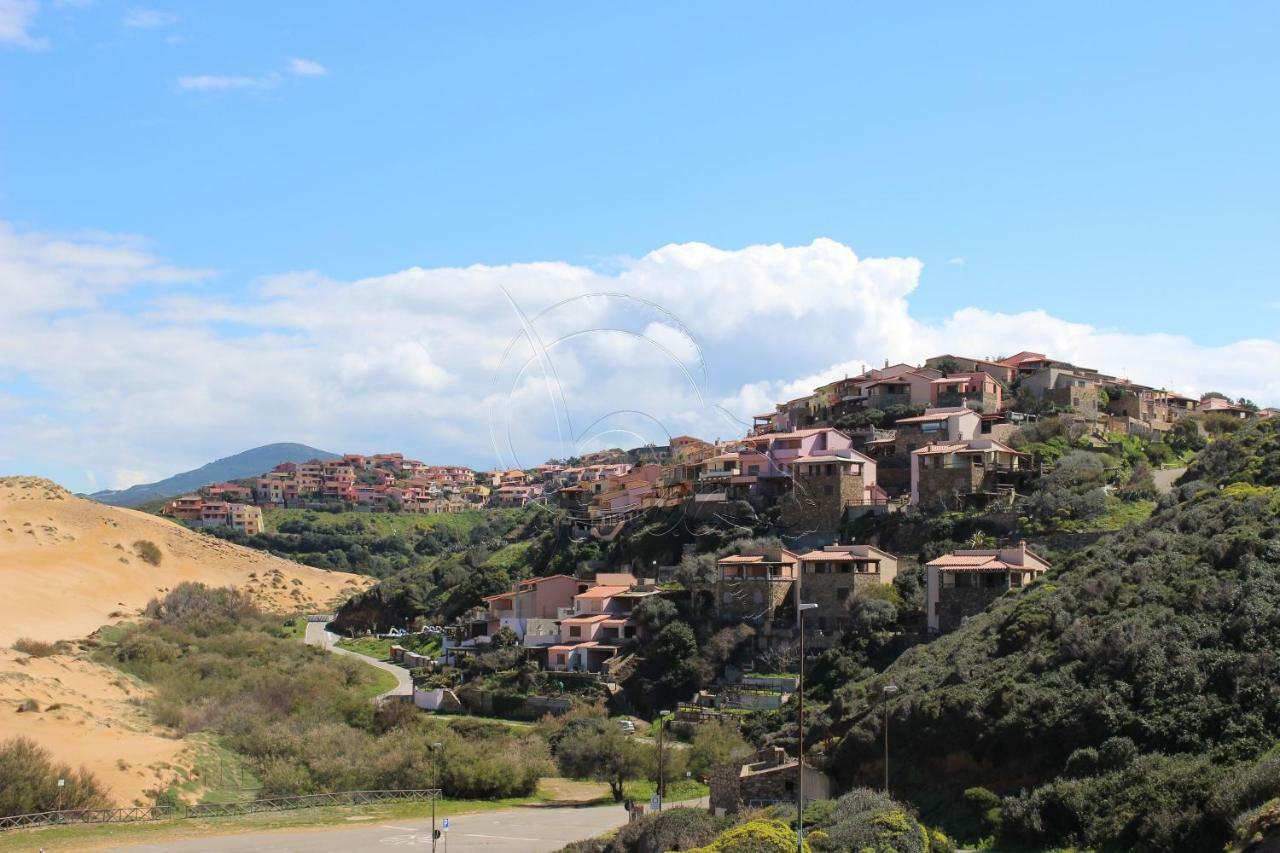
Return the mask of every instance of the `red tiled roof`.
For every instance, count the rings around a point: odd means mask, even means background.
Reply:
[[[586,624],[592,624],[610,619],[616,617],[611,614],[594,614],[587,616],[576,616],[561,620],[563,624],[581,625]]]
[[[588,589],[586,592],[580,593],[575,597],[592,599],[601,598],[608,598],[627,591],[630,588],[626,586],[599,586]]]
[[[863,562],[875,562],[879,559],[875,557],[863,557],[844,551],[836,551],[832,552],[819,550],[815,550],[799,555],[799,559],[803,561],[831,561],[842,562],[846,561]]]

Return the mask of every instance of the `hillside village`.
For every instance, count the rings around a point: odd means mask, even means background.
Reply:
[[[1279,411],[1214,393],[1191,398],[1025,350],[1007,358],[987,359],[943,354],[917,365],[889,364],[821,386],[756,417],[750,435],[716,443],[679,435],[665,445],[600,452],[527,470],[475,471],[464,467],[428,464],[397,453],[349,454],[333,460],[282,464],[252,480],[208,484],[199,493],[170,500],[162,512],[196,527],[232,527],[249,536],[263,532],[262,509],[289,508],[432,514],[534,506],[558,511],[572,536],[612,543],[652,512],[679,513],[698,519],[748,514],[787,544],[720,554],[710,575],[681,589],[720,623],[759,625],[756,646],[762,651],[793,642],[796,597],[801,584],[814,601],[815,651],[839,645],[852,620],[849,604],[870,586],[891,586],[898,576],[898,555],[849,539],[857,520],[896,513],[1011,512],[1071,446],[1104,450],[1135,439],[1173,464],[1220,422],[1274,417]],[[489,648],[496,638],[509,636],[544,670],[589,673],[613,682],[633,657],[625,652],[650,638],[636,610],[644,600],[671,591],[675,567],[652,565],[528,578],[485,598],[480,608],[448,629],[440,660],[451,663]],[[1009,590],[1029,585],[1051,566],[1022,540],[999,547],[957,549],[924,565],[922,629],[931,635],[953,630]],[[1068,441],[1034,445],[1025,435],[1047,429]]]

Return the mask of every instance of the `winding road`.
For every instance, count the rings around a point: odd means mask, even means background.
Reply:
[[[437,844],[437,852],[465,853],[541,853],[558,850],[570,842],[590,838],[627,823],[628,815],[621,805],[611,804],[606,806],[575,808],[523,808],[451,816],[449,834]],[[431,850],[431,821],[420,817],[409,819],[375,820],[364,826],[350,829],[332,828],[254,833],[147,844],[118,848],[143,853],[210,851],[214,853],[339,853],[343,851],[372,851],[402,848]]]
[[[379,701],[385,698],[395,696],[413,696],[413,684],[409,671],[402,667],[361,654],[340,648],[336,644],[338,637],[327,630],[328,622],[310,621],[306,624],[305,641],[308,645],[314,645],[336,654],[349,656],[390,673],[396,678],[397,684],[395,688],[377,696],[374,701]]]

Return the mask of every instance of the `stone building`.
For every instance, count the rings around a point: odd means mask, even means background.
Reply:
[[[931,632],[944,633],[956,629],[964,619],[983,611],[996,599],[1008,591],[1021,588],[1033,582],[1051,567],[1047,561],[1030,551],[1023,540],[1016,548],[960,550],[927,563],[926,596],[927,625]]]
[[[715,596],[715,606],[721,621],[748,622],[767,628],[777,619],[777,610],[784,609],[794,613],[792,598],[794,581],[798,575],[799,561],[797,555],[785,549],[778,549],[772,552],[762,549],[724,557],[717,562],[718,575]]]
[[[991,439],[973,439],[966,441],[928,445],[913,451],[911,459],[911,505],[957,509],[976,502],[989,503],[1003,497],[1011,500],[1021,483],[1032,474],[1030,456]]]
[[[868,498],[868,467],[872,468],[870,485],[874,487],[874,462],[868,457],[851,449],[835,453],[802,457],[790,466],[791,490],[781,501],[781,523],[793,534],[837,531],[849,513],[882,507],[887,504],[887,496],[875,489]]]
[[[828,545],[799,555],[800,567],[799,596],[807,603],[816,603],[819,607],[807,617],[810,630],[806,638],[809,645],[815,649],[838,645],[843,634],[850,626],[849,602],[867,587],[892,583],[898,572],[898,557],[871,545],[856,545]]]
[[[752,762],[744,765],[729,763],[716,766],[711,770],[709,803],[712,813],[719,815],[739,814],[744,808],[757,808],[777,803],[795,803],[800,775],[799,761],[789,758],[783,748],[776,747],[759,752]],[[832,784],[829,775],[807,764],[803,771],[804,799],[806,803],[832,797]]]

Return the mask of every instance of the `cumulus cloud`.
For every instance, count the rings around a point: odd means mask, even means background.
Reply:
[[[18,381],[0,385],[0,470],[90,470],[99,481],[121,483],[123,472],[174,472],[263,442],[295,440],[338,451],[401,450],[424,458],[475,465],[530,464],[596,444],[659,443],[680,432],[722,439],[742,434],[752,416],[820,384],[886,360],[916,363],[939,351],[990,357],[1028,348],[1190,394],[1211,388],[1261,401],[1280,400],[1280,381],[1269,367],[1280,362],[1280,343],[1255,339],[1212,348],[1172,335],[1136,335],[1063,320],[1038,311],[1011,315],[988,307],[966,308],[936,323],[915,318],[909,300],[923,272],[913,258],[861,258],[849,247],[821,238],[806,246],[754,246],[732,251],[696,243],[665,246],[604,272],[559,262],[407,269],[344,282],[312,270],[269,276],[225,299],[207,272],[168,264],[131,238],[42,236],[0,225],[0,375]]]
[[[47,47],[47,40],[33,36],[31,32],[39,9],[38,0],[0,0],[0,44],[10,44],[31,49]]]

